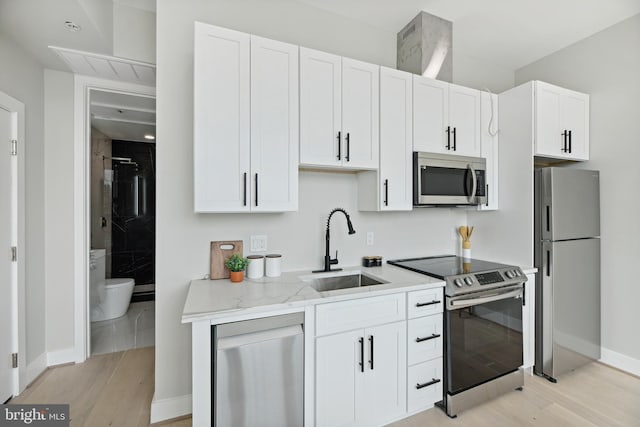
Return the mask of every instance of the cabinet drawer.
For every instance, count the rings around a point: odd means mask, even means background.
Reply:
[[[323,304],[316,307],[316,335],[320,336],[345,331],[398,321],[405,319],[405,293],[366,298],[334,303]]]
[[[443,288],[437,288],[433,289],[409,292],[408,295],[408,317],[411,318],[440,313],[443,311]]]
[[[437,357],[441,357],[443,352],[442,323],[442,313],[434,315],[408,320],[408,363],[411,365],[429,360]]]
[[[432,360],[408,368],[408,380],[407,384],[408,388],[407,399],[408,412],[414,412],[424,408],[429,408],[436,402],[442,400],[443,396],[442,367],[442,358]]]

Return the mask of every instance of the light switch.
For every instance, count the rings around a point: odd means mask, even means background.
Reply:
[[[267,236],[265,235],[257,235],[255,236],[251,236],[250,241],[250,248],[251,252],[263,252],[267,251]]]

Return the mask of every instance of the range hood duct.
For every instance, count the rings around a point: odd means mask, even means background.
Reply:
[[[397,34],[397,69],[448,82],[452,82],[452,52],[453,47],[452,36],[452,22],[425,12],[421,12]]]

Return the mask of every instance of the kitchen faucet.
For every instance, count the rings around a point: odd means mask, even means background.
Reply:
[[[337,212],[342,212],[345,216],[347,221],[348,231],[349,236],[356,233],[351,222],[349,214],[345,210],[341,208],[334,208],[330,213],[327,220],[326,233],[325,239],[326,243],[324,262],[324,270],[319,270],[313,271],[313,273],[324,272],[337,271],[341,271],[342,268],[331,269],[331,265],[338,264],[337,253],[336,249],[336,256],[333,260],[330,256],[330,221],[332,216]]]

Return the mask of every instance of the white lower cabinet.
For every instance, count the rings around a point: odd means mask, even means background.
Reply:
[[[535,274],[528,274],[525,285],[524,300],[522,318],[523,340],[523,368],[529,368],[534,366],[535,362],[535,293],[536,279]]]
[[[386,421],[397,419],[405,412],[406,398],[406,321],[384,325],[317,338],[316,343],[316,425],[329,427],[348,426],[364,426],[383,425]]]
[[[412,414],[433,407],[434,403],[442,400],[443,394],[443,302],[443,288],[408,292],[407,299],[408,303],[407,356],[408,363],[407,374],[407,413]]]

